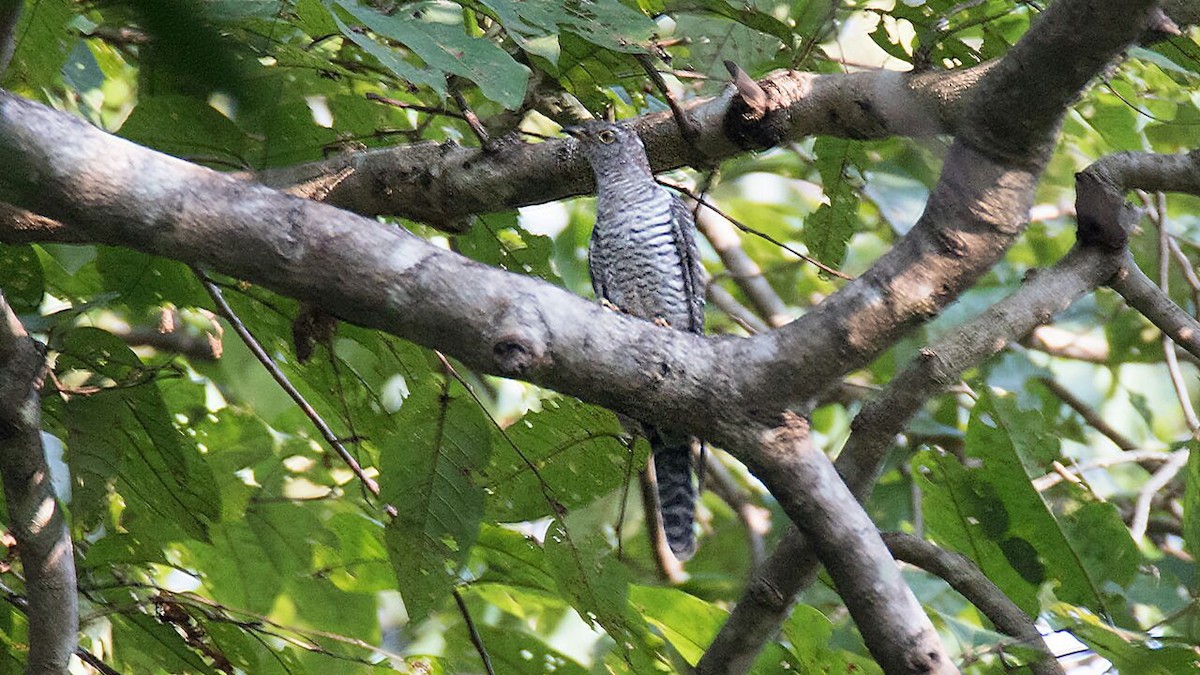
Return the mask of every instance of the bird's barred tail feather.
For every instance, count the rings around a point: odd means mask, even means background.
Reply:
[[[696,544],[693,524],[695,511],[696,489],[692,480],[692,440],[686,437],[673,438],[654,433],[650,438],[654,461],[655,475],[659,505],[666,540],[675,557],[681,562],[690,559],[695,552]]]

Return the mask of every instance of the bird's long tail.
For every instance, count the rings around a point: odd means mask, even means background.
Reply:
[[[695,510],[696,490],[692,480],[692,440],[685,436],[673,437],[648,429],[648,434],[653,454],[659,506],[666,539],[675,557],[682,562],[691,558],[696,548],[693,524]]]

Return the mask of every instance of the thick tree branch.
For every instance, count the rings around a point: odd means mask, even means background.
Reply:
[[[1053,267],[1031,276],[1015,293],[922,350],[920,357],[892,380],[882,392],[867,403],[852,422],[852,433],[834,465],[859,500],[867,499],[895,437],[928,400],[959,380],[962,373],[997,353],[1104,282],[1120,267],[1120,252],[1112,252],[1093,246],[1079,245]],[[751,581],[728,620],[699,664],[698,672],[706,674],[743,672],[786,617],[793,598],[816,578],[817,558],[803,535],[792,527],[766,562],[760,574]]]
[[[886,532],[881,536],[896,559],[916,566],[944,580],[983,613],[999,631],[1042,653],[1042,657],[1028,666],[1035,675],[1062,675],[1064,671],[1053,655],[1032,620],[1010,599],[968,558],[956,552],[945,550],[921,538],[903,532]]]
[[[324,194],[324,201],[364,215],[398,215],[450,229],[460,227],[462,216],[510,209],[592,192],[593,177],[574,139],[528,144],[510,138],[497,141],[491,152],[452,143],[422,143],[331,158],[307,164],[265,171],[256,176],[262,183],[306,196],[315,189]],[[713,161],[812,135],[830,135],[862,139],[943,134],[952,132],[970,90],[991,64],[966,69],[915,74],[889,71],[819,75],[795,71],[778,72],[759,82],[770,98],[762,117],[725,126],[731,93],[693,102],[683,107],[698,128],[696,142]],[[694,159],[694,151],[680,133],[670,111],[640,117],[633,122],[643,139],[655,172],[682,167]]]
[[[828,457],[812,443],[807,420],[786,412],[777,427],[749,434],[741,441],[759,445],[759,453],[733,445],[738,455],[766,485],[795,524],[804,531],[854,619],[868,648],[886,674],[958,673],[920,603],[905,582],[873,523],[836,471]]]
[[[0,294],[0,465],[10,529],[16,540],[25,574],[30,644],[26,664],[26,673],[53,675],[65,673],[77,641],[78,613],[73,548],[62,509],[55,495],[41,440],[39,390],[45,367],[44,354],[26,332],[4,298]]]

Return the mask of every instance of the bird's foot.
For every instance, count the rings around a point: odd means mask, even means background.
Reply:
[[[672,328],[671,324],[664,318],[660,317],[656,317],[654,320],[655,325],[666,328]]]
[[[602,308],[611,311],[621,313],[622,311],[620,308],[607,299],[601,298],[599,302]]]

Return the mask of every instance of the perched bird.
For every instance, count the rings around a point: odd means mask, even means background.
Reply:
[[[703,333],[704,280],[696,242],[694,218],[681,199],[656,183],[642,142],[631,128],[603,121],[590,121],[565,130],[577,139],[595,174],[597,190],[596,221],[589,248],[589,268],[595,295],[620,311],[683,331]],[[695,551],[694,518],[696,491],[692,481],[692,438],[642,425],[651,446],[663,526],[669,546],[678,560],[688,560]]]

